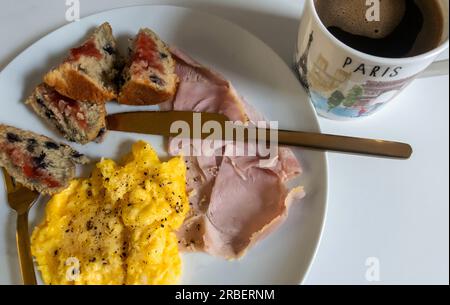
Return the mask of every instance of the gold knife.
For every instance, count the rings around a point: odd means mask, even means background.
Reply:
[[[275,131],[278,135],[277,140],[278,144],[332,151],[403,159],[408,159],[412,154],[412,149],[410,145],[403,143],[382,140],[351,137],[317,133],[308,132],[264,129],[266,133],[264,139],[267,143],[271,141],[270,133]],[[107,129],[111,130],[136,133],[160,135],[166,137],[173,137],[179,134],[175,131],[171,132],[171,128],[175,122],[185,122],[189,126],[191,131],[202,126],[207,122],[211,121],[216,122],[223,128],[230,123],[227,117],[221,114],[207,113],[198,113],[187,111],[141,111],[139,112],[131,112],[112,114],[107,116]],[[190,138],[198,138],[205,139],[211,135],[203,133],[197,134],[190,132]],[[255,129],[260,132],[258,128],[233,125],[237,129]],[[250,133],[246,131],[244,141],[251,139]],[[260,133],[256,131],[256,139],[257,141]],[[222,140],[230,140],[223,136]]]

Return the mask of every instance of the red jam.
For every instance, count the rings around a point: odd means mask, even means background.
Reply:
[[[44,183],[51,188],[57,188],[61,186],[61,184],[57,181],[51,177],[49,176],[44,178],[43,179]]]
[[[102,54],[97,48],[93,39],[91,39],[78,48],[74,48],[70,50],[70,54],[69,61],[76,61],[80,59],[80,57],[84,56],[89,57],[93,57],[98,59],[102,59]]]
[[[152,68],[162,73],[163,73],[163,66],[160,61],[160,56],[158,51],[157,46],[153,39],[146,34],[141,32],[137,36],[135,44],[135,49],[132,60],[133,62],[137,62],[142,61],[146,63],[148,67]]]
[[[81,118],[76,115],[81,112],[82,114],[79,102],[71,99],[60,94],[55,90],[50,89],[45,91],[53,105],[57,107],[60,112],[67,115],[68,114],[72,115],[82,129],[87,129],[87,124],[86,117],[85,115]]]
[[[55,180],[47,174],[42,172],[42,170],[31,166],[28,164],[24,164],[22,168],[23,171],[26,176],[31,179],[36,179],[41,181],[48,186],[52,188],[53,188],[61,186],[59,182]]]
[[[37,167],[33,166],[33,161],[31,156],[22,152],[19,148],[13,146],[8,144],[2,144],[1,146],[5,147],[6,154],[8,155],[12,163],[17,167],[21,168],[24,174],[27,178],[40,181],[48,186],[48,187],[53,188],[59,187],[61,186],[60,182],[51,177],[49,173]]]

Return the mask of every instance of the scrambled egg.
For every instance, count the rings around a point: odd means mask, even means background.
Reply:
[[[141,141],[135,143],[130,154],[125,157],[121,165],[106,159],[97,164],[90,178],[74,180],[67,189],[54,196],[47,205],[45,220],[32,233],[32,252],[35,257],[45,283],[50,284],[176,284],[181,276],[181,260],[178,250],[178,241],[174,231],[181,226],[189,209],[189,204],[185,188],[186,169],[182,158],[174,158],[167,162],[160,162],[156,153],[147,143]]]

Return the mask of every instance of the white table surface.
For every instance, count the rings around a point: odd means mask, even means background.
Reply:
[[[342,123],[319,119],[324,132],[404,141],[410,143],[415,151],[412,159],[405,161],[385,160],[329,153],[329,209],[324,233],[320,247],[305,284],[378,284],[366,280],[366,260],[371,257],[378,258],[380,269],[380,284],[449,284],[449,76],[417,80],[391,105],[375,116],[359,121]],[[290,65],[292,59],[303,0],[101,0],[81,0],[81,17],[112,8],[141,4],[170,4],[189,7],[210,12],[228,19],[242,26],[260,38],[270,46]],[[0,70],[4,68],[18,53],[43,36],[65,24],[65,0],[0,0]]]

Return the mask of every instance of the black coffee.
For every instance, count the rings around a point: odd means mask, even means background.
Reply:
[[[365,18],[368,8],[365,0],[336,0],[332,1],[326,0],[315,0],[316,9],[322,21],[330,32],[338,39],[347,45],[362,52],[380,57],[397,58],[419,55],[432,50],[440,44],[444,28],[444,20],[442,8],[437,0],[396,0],[380,1],[379,21],[369,21]]]

